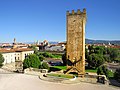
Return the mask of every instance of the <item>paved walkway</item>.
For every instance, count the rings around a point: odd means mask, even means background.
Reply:
[[[13,74],[13,72],[10,72],[6,70],[2,69],[0,69],[0,74]]]
[[[9,73],[5,71],[0,69],[0,71],[1,73],[4,72],[4,74],[0,74],[0,90],[119,90],[120,88],[116,88],[111,86],[101,85],[86,83],[82,83],[82,82],[78,84],[63,84],[51,82],[43,81],[38,78],[38,76],[27,75],[23,74],[18,74],[12,73],[14,74],[7,74]]]

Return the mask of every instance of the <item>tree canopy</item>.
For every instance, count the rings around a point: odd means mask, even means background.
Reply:
[[[94,53],[88,56],[88,58],[87,62],[88,62],[89,67],[93,68],[97,68],[98,67],[104,63],[104,59],[102,55],[98,54],[94,54]]]
[[[104,60],[102,61],[109,62],[116,61],[120,61],[120,50],[116,48],[112,48],[101,46],[94,46],[92,45],[87,47],[89,48],[85,50],[85,57],[88,62],[89,66],[91,64],[95,64],[93,62],[97,60],[93,60],[94,58],[97,59],[98,56],[100,56],[98,57],[103,59],[104,57]],[[98,63],[99,61],[102,65],[101,60],[99,60],[98,59]],[[93,61],[90,60],[92,59]]]
[[[4,59],[3,55],[0,53],[0,67],[3,65]]]
[[[45,62],[43,62],[40,67],[42,69],[48,69],[49,71],[49,65]]]
[[[41,64],[41,63],[38,56],[36,54],[32,54],[27,57],[26,58],[23,63],[24,70],[26,68],[32,67],[35,68],[39,68]]]
[[[102,65],[103,66],[99,66],[97,72],[98,75],[106,75],[107,78],[108,76],[108,74],[109,72],[106,66]]]

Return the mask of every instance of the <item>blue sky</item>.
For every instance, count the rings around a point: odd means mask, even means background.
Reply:
[[[120,40],[120,0],[0,0],[0,42],[12,42],[14,37],[15,38],[16,38],[18,42],[23,42],[40,40],[41,41],[45,40],[45,39],[49,41],[65,41],[66,39],[66,11],[75,9],[74,10],[86,8],[87,10],[87,15],[86,34],[86,38],[97,40]]]

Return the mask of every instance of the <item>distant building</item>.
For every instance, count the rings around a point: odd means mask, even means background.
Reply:
[[[27,48],[18,48],[14,49],[0,49],[0,54],[1,52],[4,58],[4,60],[3,64],[14,63],[12,62],[19,61],[23,61],[26,57],[27,56],[34,53],[35,52],[31,49]]]
[[[8,43],[0,43],[0,47],[5,48],[12,48],[12,44]]]
[[[16,48],[28,48],[28,45],[26,44],[21,43],[17,43],[15,38],[14,38],[12,47],[13,49]]]
[[[46,40],[45,40],[42,42],[38,45],[37,44],[37,49],[42,51],[44,51],[46,46],[50,46],[49,42]],[[40,49],[38,49],[38,48],[39,48]]]
[[[65,45],[64,44],[60,45],[59,44],[57,45],[46,46],[45,49],[47,51],[64,51],[65,49]]]

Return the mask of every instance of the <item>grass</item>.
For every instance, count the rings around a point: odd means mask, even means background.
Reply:
[[[49,71],[55,71],[66,70],[68,68],[65,66],[51,66]]]
[[[97,73],[97,69],[86,69],[85,72]]]
[[[53,56],[53,58],[61,59],[62,57],[62,55],[52,54]]]
[[[41,52],[39,53],[45,57],[45,58],[49,58],[60,59],[62,58],[62,54],[55,54],[48,52]]]
[[[51,66],[53,67],[60,70],[66,70],[68,68],[65,66]],[[97,69],[86,69],[85,72],[88,72],[97,73]]]
[[[47,74],[48,76],[52,76],[60,78],[66,78],[70,79],[73,78],[73,75],[60,74],[56,74],[52,73],[51,74]]]
[[[68,68],[65,66],[52,66],[55,68],[62,70],[66,70]]]

